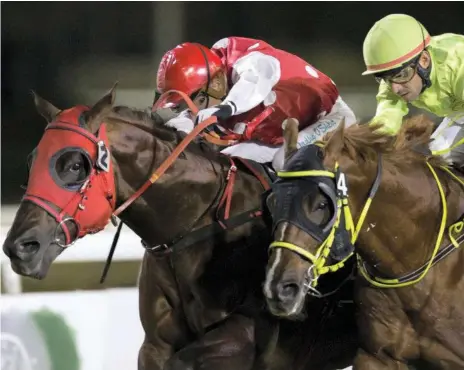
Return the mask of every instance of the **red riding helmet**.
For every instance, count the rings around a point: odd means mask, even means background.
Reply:
[[[221,60],[218,55],[203,45],[196,43],[182,43],[163,55],[157,73],[157,91],[160,95],[169,90],[179,90],[185,93],[189,96],[203,88],[220,72],[224,70]],[[168,106],[178,100],[178,96],[173,96],[163,102],[162,106]],[[209,75],[208,77],[207,66],[209,67]],[[211,91],[214,97],[214,91]]]

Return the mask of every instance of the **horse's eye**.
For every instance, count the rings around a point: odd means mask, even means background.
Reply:
[[[71,166],[71,171],[74,172],[79,172],[81,168],[81,164],[79,163],[74,163],[72,167]]]
[[[327,206],[327,202],[323,201],[319,203],[316,209],[319,210],[324,210]]]

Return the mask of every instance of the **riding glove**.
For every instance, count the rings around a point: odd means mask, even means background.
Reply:
[[[225,120],[231,117],[235,113],[236,109],[235,104],[231,102],[226,103],[218,105],[208,108],[200,110],[197,115],[195,123],[197,124],[203,121],[212,116],[218,117],[218,120]]]

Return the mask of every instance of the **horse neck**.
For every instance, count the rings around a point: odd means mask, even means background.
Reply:
[[[191,226],[213,201],[221,185],[219,163],[215,163],[187,149],[157,182],[153,184],[120,215],[121,219],[138,235],[147,242],[154,245],[165,242],[169,240]],[[115,172],[116,188],[116,208],[128,199],[147,181],[150,176],[171,153],[173,148],[177,145],[178,134],[168,129],[158,127],[154,124],[149,128],[140,124],[129,124],[120,120],[113,119],[108,121],[110,145]]]
[[[120,217],[130,228],[150,245],[155,245],[167,242],[178,236],[187,234],[192,228],[212,223],[220,196],[224,187],[229,166],[224,156],[207,149],[202,149],[199,145],[192,143],[164,174],[139,197],[129,208],[122,212]],[[150,176],[169,155],[180,140],[177,133],[165,128],[150,127],[151,131],[130,125],[115,122],[113,126],[113,133],[110,137],[111,149],[115,170],[117,194],[117,207],[125,201],[141,187]],[[233,201],[241,193],[240,204],[244,211],[258,206],[262,189],[257,179],[239,170],[235,181]],[[237,204],[233,202],[231,212]]]
[[[434,249],[442,216],[441,210],[442,206],[436,183],[430,171],[425,163],[393,163],[385,154],[382,158],[382,176],[380,186],[375,195],[360,232],[356,246],[362,258],[373,268],[382,274],[393,276],[399,276],[418,268],[428,261]],[[345,158],[341,164],[341,168],[346,171],[350,192],[350,204],[352,208],[355,225],[366,202],[367,196],[376,176],[377,166],[375,162],[363,163],[362,161]],[[448,225],[454,223],[464,210],[460,187],[441,171],[441,182],[447,194],[448,216]]]

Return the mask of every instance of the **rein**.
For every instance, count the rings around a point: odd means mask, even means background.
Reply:
[[[194,128],[179,144],[173,151],[153,173],[147,181],[130,197],[112,213],[114,216],[118,216],[122,212],[138,198],[170,168],[174,162],[189,144],[207,127],[217,123],[217,119],[215,116],[211,116],[194,127]],[[162,95],[173,93],[176,93],[182,96],[185,100],[191,111],[197,114],[198,110],[189,97],[185,94],[179,91],[174,90],[170,90]]]
[[[416,270],[401,277],[392,279],[387,279],[376,276],[368,271],[368,267],[358,254],[357,257],[358,267],[363,277],[372,285],[381,288],[398,288],[413,285],[417,283],[423,279],[432,267],[446,257],[460,246],[464,239],[464,234],[461,234],[464,228],[464,221],[459,221],[451,225],[448,229],[448,233],[451,243],[440,251],[439,249],[443,241],[444,234],[447,221],[447,214],[448,214],[446,198],[443,187],[439,179],[435,170],[428,161],[426,163],[433,176],[438,188],[439,193],[442,206],[442,217],[438,234],[432,255],[428,261]],[[445,166],[440,167],[464,187],[464,182],[460,179]],[[460,234],[455,238],[453,233]]]

